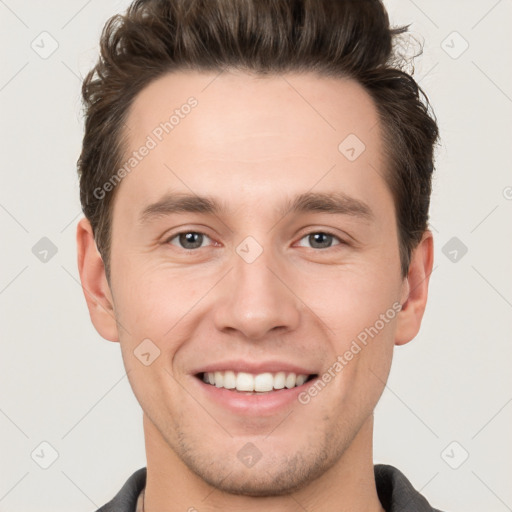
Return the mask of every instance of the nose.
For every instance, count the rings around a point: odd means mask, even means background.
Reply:
[[[270,334],[282,334],[296,329],[300,321],[301,300],[293,293],[289,283],[290,279],[286,272],[275,258],[268,251],[264,251],[255,261],[249,263],[235,253],[234,258],[234,267],[223,282],[221,297],[217,297],[217,302],[214,318],[217,329],[223,332],[232,332],[236,331],[243,334],[249,340],[259,340]]]

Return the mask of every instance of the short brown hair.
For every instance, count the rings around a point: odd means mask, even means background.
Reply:
[[[107,279],[110,275],[111,218],[115,188],[99,199],[94,192],[109,180],[123,162],[123,128],[130,106],[139,92],[151,82],[169,72],[181,69],[221,71],[227,69],[236,69],[264,75],[291,72],[314,72],[322,76],[352,78],[362,85],[373,99],[381,122],[388,168],[385,177],[394,199],[399,237],[402,276],[407,276],[411,254],[427,228],[435,147],[438,137],[438,127],[427,97],[411,75],[405,71],[393,44],[397,36],[407,31],[408,27],[391,28],[386,10],[380,0],[135,0],[124,15],[116,15],[107,22],[101,36],[99,60],[83,81],[82,93],[85,110],[85,131],[78,168],[82,209],[92,226],[97,246],[105,264]]]

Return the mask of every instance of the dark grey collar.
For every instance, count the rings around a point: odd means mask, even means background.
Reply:
[[[397,469],[390,465],[378,464],[374,468],[378,496],[386,512],[442,512],[431,507],[425,498],[418,493],[404,475]],[[135,512],[137,499],[146,482],[146,468],[144,467],[132,474],[115,497],[109,502],[96,512]]]

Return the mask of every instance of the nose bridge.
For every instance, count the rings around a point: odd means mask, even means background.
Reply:
[[[256,339],[263,338],[270,330],[292,330],[298,325],[299,319],[298,301],[288,288],[283,284],[287,279],[278,258],[270,247],[263,248],[254,238],[248,237],[237,246],[233,259],[233,270],[230,274],[224,292],[224,296],[215,314],[218,329],[234,329],[243,333],[247,338]]]

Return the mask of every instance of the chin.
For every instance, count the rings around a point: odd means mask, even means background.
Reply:
[[[212,457],[207,464],[201,456],[201,460],[195,459],[190,452],[183,459],[191,471],[212,487],[222,492],[234,495],[257,497],[268,497],[288,495],[301,489],[320,476],[331,467],[334,462],[329,455],[328,450],[320,450],[315,453],[311,451],[307,454],[295,453],[290,456],[273,454],[269,456],[266,455],[253,466],[249,468],[236,459],[231,464],[225,454],[216,459]]]

